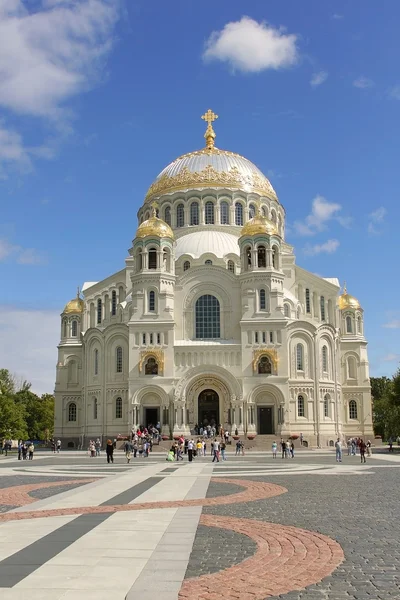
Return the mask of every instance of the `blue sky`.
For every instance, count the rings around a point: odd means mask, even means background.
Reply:
[[[136,213],[151,182],[166,164],[181,154],[203,146],[204,124],[199,117],[210,106],[220,117],[216,124],[217,146],[241,153],[258,165],[271,180],[287,213],[288,241],[295,246],[298,265],[322,276],[337,276],[361,302],[364,309],[372,375],[392,374],[399,364],[399,240],[398,163],[400,140],[400,47],[398,40],[400,5],[396,0],[368,1],[248,0],[247,4],[237,1],[97,0],[2,0],[0,7],[0,337],[0,364],[32,380],[37,391],[52,391],[61,309],[85,280],[96,281],[123,267],[124,260],[137,226]]]

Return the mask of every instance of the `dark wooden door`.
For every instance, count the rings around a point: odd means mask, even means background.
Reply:
[[[263,435],[274,434],[273,413],[273,407],[258,407],[258,434]]]

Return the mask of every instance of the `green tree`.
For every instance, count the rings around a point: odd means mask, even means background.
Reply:
[[[373,406],[373,423],[375,434],[381,436],[385,440],[396,437],[400,434],[400,369],[392,379],[385,377],[371,378],[371,390]]]
[[[24,407],[26,425],[29,438],[43,440],[52,438],[54,422],[54,397],[49,394],[45,394],[39,397],[32,392],[28,389],[22,389],[15,394],[15,401]]]
[[[23,405],[16,403],[12,397],[2,394],[0,396],[0,438],[6,438],[17,439],[21,438],[26,439],[27,435],[27,428],[25,418],[25,409]]]

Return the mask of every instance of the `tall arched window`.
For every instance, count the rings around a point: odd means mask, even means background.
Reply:
[[[67,379],[68,383],[72,383],[74,384],[78,383],[78,368],[77,361],[75,360],[70,360],[68,363]]]
[[[216,297],[208,294],[202,296],[196,301],[195,308],[195,337],[198,339],[216,339],[220,338],[220,303]]]
[[[311,308],[310,293],[310,289],[308,288],[307,287],[305,291],[306,295],[306,311],[307,313],[311,313]]]
[[[148,295],[148,311],[151,312],[155,312],[156,307],[155,298],[155,291],[151,290]]]
[[[192,202],[190,206],[190,225],[194,226],[199,224],[199,206],[198,202]]]
[[[182,203],[178,205],[176,211],[176,223],[178,228],[183,227],[185,223],[184,209],[184,205]]]
[[[145,365],[145,375],[158,375],[158,364],[155,358],[153,357],[149,357]]]
[[[320,304],[321,320],[324,321],[326,320],[325,309],[325,300],[324,296],[321,296],[320,299]]]
[[[297,413],[298,417],[305,417],[305,404],[304,397],[301,395],[299,395],[297,399]]]
[[[93,419],[96,420],[97,420],[98,416],[98,403],[97,398],[94,398],[93,401]]]
[[[273,246],[272,251],[272,260],[274,270],[279,268],[279,263],[278,259],[279,255],[278,252],[278,248],[275,246]]]
[[[220,224],[229,224],[229,205],[226,201],[222,201],[220,204]]]
[[[327,393],[324,397],[324,417],[329,417],[329,400],[330,398],[328,394]]]
[[[141,271],[143,268],[143,258],[142,251],[139,249],[136,255],[136,269],[137,271]]]
[[[235,264],[233,260],[229,260],[227,264],[228,271],[232,272],[230,273],[235,273]]]
[[[151,269],[157,269],[157,251],[155,248],[151,248],[148,253],[148,268]]]
[[[358,419],[358,411],[357,402],[354,400],[350,400],[349,405],[349,419]]]
[[[123,371],[123,352],[122,347],[118,346],[116,349],[116,372],[118,373],[122,373]]]
[[[322,348],[322,369],[324,373],[327,373],[328,371],[328,350],[326,345],[325,344]]]
[[[261,212],[262,216],[266,218],[268,216],[267,214],[267,210],[265,206],[262,206],[261,208]]]
[[[249,209],[249,219],[251,219],[255,216],[256,212],[256,208],[254,204],[250,204]]]
[[[257,253],[257,261],[258,268],[265,268],[266,266],[266,250],[265,246],[261,245],[262,246],[258,246]]]
[[[260,310],[265,310],[266,308],[266,293],[265,289],[260,289],[259,294],[259,306]]]
[[[68,409],[68,421],[71,422],[76,422],[77,418],[77,408],[76,403],[73,402],[69,404]]]
[[[71,324],[71,336],[73,337],[77,337],[77,329],[78,329],[77,325],[77,321],[75,320],[73,320]]]
[[[290,318],[290,305],[287,303],[285,303],[284,306],[284,315],[286,318]]]
[[[97,324],[101,324],[102,320],[102,301],[103,300],[99,299],[97,301]]]
[[[207,201],[205,204],[205,224],[214,224],[214,203],[211,201]]]
[[[258,364],[258,374],[272,374],[272,364],[270,360],[267,356],[262,356],[259,361]]]
[[[271,220],[275,225],[277,222],[277,216],[275,210],[271,210]]]
[[[117,303],[117,294],[115,290],[112,291],[111,310],[111,315],[114,316],[116,315]]]
[[[356,360],[354,356],[349,356],[347,359],[347,377],[350,379],[356,379],[357,377],[357,367]]]
[[[97,348],[94,351],[94,375],[98,375],[99,369],[99,352]]]
[[[183,265],[183,270],[186,271],[191,268],[189,267],[191,266],[189,261],[185,261]]]
[[[296,347],[296,367],[298,371],[304,371],[304,348],[302,344],[298,343]]]
[[[357,318],[357,332],[358,334],[362,334],[362,319],[360,315]]]
[[[252,267],[252,252],[250,247],[246,247],[244,251],[245,259],[245,268],[246,270]]]
[[[164,220],[167,224],[171,226],[171,208],[172,207],[168,206],[165,208],[164,215]]]
[[[235,225],[239,226],[243,226],[243,206],[241,202],[236,202],[235,205]]]
[[[121,397],[117,397],[115,401],[115,418],[118,419],[122,419],[122,412],[123,404],[122,399]]]
[[[351,316],[347,316],[346,319],[346,331],[347,333],[351,333],[353,332],[352,321],[352,320]]]

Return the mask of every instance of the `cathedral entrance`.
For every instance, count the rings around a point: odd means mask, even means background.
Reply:
[[[274,434],[273,411],[273,406],[267,407],[258,407],[258,434],[263,435],[269,435]]]
[[[220,425],[219,420],[219,395],[213,390],[208,389],[201,392],[198,397],[198,423],[199,427],[205,427],[208,425],[213,426],[217,428]]]
[[[144,425],[148,428],[151,424],[154,428],[156,426],[159,420],[159,409],[157,408],[145,408],[145,421]]]

